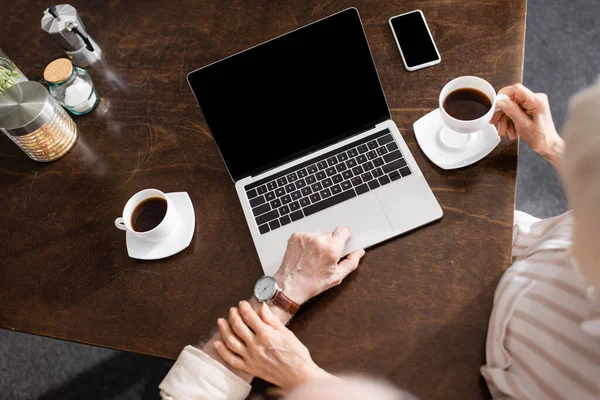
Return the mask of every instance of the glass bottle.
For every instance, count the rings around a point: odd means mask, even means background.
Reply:
[[[44,78],[49,87],[51,95],[66,109],[74,115],[83,115],[88,113],[94,109],[99,100],[89,73],[85,70],[77,67],[68,59],[62,58],[49,63],[44,72]]]
[[[0,50],[0,94],[13,85],[19,82],[26,81],[28,80],[23,74],[16,66],[8,56]]]

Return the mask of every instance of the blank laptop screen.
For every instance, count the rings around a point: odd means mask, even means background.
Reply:
[[[190,73],[188,80],[231,175],[235,181],[258,173],[373,126],[390,118],[389,111],[358,13],[354,8],[341,12]]]

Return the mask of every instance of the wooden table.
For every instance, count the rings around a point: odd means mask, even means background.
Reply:
[[[247,298],[262,271],[232,183],[186,81],[187,72],[350,6],[359,9],[392,115],[446,214],[439,222],[369,250],[360,267],[346,282],[305,306],[290,326],[322,366],[332,371],[353,370],[380,375],[424,398],[476,399],[489,396],[477,369],[483,364],[486,332],[495,286],[509,263],[518,144],[503,141],[491,155],[473,166],[454,171],[440,170],[423,155],[415,140],[411,123],[437,106],[438,92],[448,80],[461,75],[479,75],[498,88],[522,80],[526,4],[525,0],[449,1],[223,1],[75,1],[69,2],[78,9],[88,30],[104,51],[105,70],[90,70],[102,100],[93,114],[76,118],[80,136],[77,146],[61,160],[44,165],[30,160],[8,138],[0,137],[0,244],[0,326],[4,328],[174,359],[183,346],[209,336],[218,318],[240,299]],[[112,225],[130,195],[146,187],[189,192],[196,210],[197,227],[191,247],[166,260],[145,262],[128,258],[124,234]],[[38,81],[47,62],[64,55],[39,25],[47,1],[16,2],[1,0],[3,49],[30,79]],[[405,72],[387,21],[389,17],[417,8],[423,10],[441,53],[442,64],[416,72]]]

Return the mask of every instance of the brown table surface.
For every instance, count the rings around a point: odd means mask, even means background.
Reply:
[[[73,1],[87,28],[104,52],[105,70],[90,70],[102,100],[93,114],[76,118],[80,137],[74,149],[61,160],[47,164],[33,162],[5,137],[0,138],[0,246],[0,327],[174,359],[183,346],[207,338],[229,307],[248,296],[262,271],[231,180],[186,81],[187,72],[353,5],[359,9],[392,115],[444,211],[443,220],[369,250],[359,269],[340,286],[305,305],[290,327],[309,348],[316,362],[331,371],[354,370],[382,376],[424,398],[476,399],[488,396],[478,368],[484,363],[484,345],[494,289],[504,269],[509,265],[518,144],[503,141],[489,157],[467,168],[448,172],[433,165],[417,146],[411,123],[437,106],[438,92],[448,80],[461,75],[477,75],[489,80],[496,89],[522,80],[526,0],[448,1],[225,1],[155,0],[143,2],[116,0],[112,1]],[[147,187],[189,192],[196,211],[196,232],[190,247],[171,258],[144,263],[127,257],[124,234],[112,225],[129,196]],[[2,48],[31,80],[39,80],[46,64],[64,54],[39,25],[47,1],[16,2],[0,0],[3,15],[0,33]],[[415,72],[405,71],[387,22],[389,17],[418,8],[423,10],[441,53],[442,64]]]

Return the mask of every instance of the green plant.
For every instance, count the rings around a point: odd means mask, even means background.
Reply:
[[[0,93],[7,89],[11,86],[15,84],[20,77],[20,73],[15,66],[8,58],[0,57]]]

